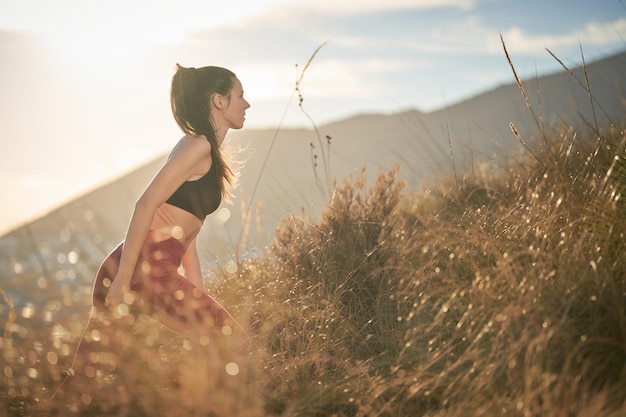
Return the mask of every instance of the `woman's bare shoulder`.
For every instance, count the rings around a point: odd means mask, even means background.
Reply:
[[[212,164],[211,145],[204,136],[190,136],[188,135],[181,138],[173,149],[161,170],[174,171],[180,171],[185,176],[185,180],[195,179],[205,174],[210,168]]]
[[[197,156],[206,156],[210,157],[211,153],[211,145],[204,135],[193,136],[189,135],[186,135],[179,139],[179,140],[172,150],[168,158],[169,160],[176,154],[182,153],[185,154],[189,153],[193,154]]]
[[[204,150],[206,152],[211,150],[211,145],[204,135],[190,136],[192,135],[186,135],[180,138],[174,149],[191,147],[198,151]]]

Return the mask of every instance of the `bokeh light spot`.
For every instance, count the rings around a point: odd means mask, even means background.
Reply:
[[[24,318],[29,319],[33,317],[34,313],[34,306],[30,303],[29,303],[23,307],[22,310],[21,316]]]
[[[53,365],[56,365],[58,362],[58,356],[55,352],[49,351],[46,355],[47,362]]]
[[[184,237],[184,233],[183,229],[179,226],[173,226],[171,230],[171,236],[176,239],[178,240]]]
[[[48,283],[46,278],[42,276],[40,276],[37,280],[37,286],[41,289],[46,289]]]
[[[227,374],[231,376],[235,376],[239,374],[239,367],[236,363],[232,362],[226,364],[225,369]]]
[[[123,299],[124,303],[128,305],[132,305],[135,299],[134,295],[131,293],[126,293],[125,295],[124,293]]]
[[[150,274],[151,270],[151,266],[149,262],[147,261],[142,261],[141,266],[141,270],[143,274],[148,275]]]
[[[220,208],[217,213],[217,216],[219,220],[223,223],[226,223],[229,219],[231,217],[231,213],[229,209],[224,207],[225,208]]]
[[[129,313],[129,308],[127,304],[123,303],[121,303],[121,304],[117,306],[116,310],[119,316],[122,317],[126,317]]]
[[[68,261],[72,264],[76,264],[78,261],[78,257],[79,259],[78,253],[75,251],[70,251],[67,256],[68,257]]]
[[[57,256],[57,262],[60,264],[64,264],[66,262],[67,258],[67,256],[63,253],[58,253]]]
[[[226,271],[231,274],[233,274],[237,272],[238,268],[237,262],[233,260],[229,260],[225,266]]]
[[[100,331],[96,329],[95,329],[91,331],[91,337],[93,341],[100,341],[101,335]]]

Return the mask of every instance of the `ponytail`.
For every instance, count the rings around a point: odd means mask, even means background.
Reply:
[[[214,94],[228,95],[234,84],[235,74],[224,68],[211,66],[199,68],[186,67],[176,64],[176,72],[172,79],[170,95],[170,102],[172,113],[177,124],[186,135],[205,135],[211,146],[212,163],[216,172],[222,196],[228,199],[229,195],[228,188],[233,184],[234,174],[228,166],[218,144],[214,128],[211,123],[211,110],[210,101]]]

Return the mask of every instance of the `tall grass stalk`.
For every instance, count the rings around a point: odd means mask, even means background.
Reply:
[[[306,71],[317,54],[329,41],[325,41],[313,53],[298,76],[295,85],[295,90],[298,94],[299,98],[299,106],[302,112],[312,125],[321,155],[322,162],[324,170],[324,185],[317,172],[317,155],[315,152],[315,145],[311,142],[311,160],[316,183],[322,196],[327,197],[332,185],[331,183],[330,160],[330,149],[325,149],[325,147],[330,147],[330,137],[326,136],[327,140],[326,144],[322,141],[321,134],[317,125],[313,118],[308,113],[303,107],[304,97],[301,88],[302,81]]]
[[[584,83],[579,79],[573,71],[564,64],[562,60],[557,57],[552,51],[546,48],[546,50],[562,67],[576,82],[579,86],[585,90],[588,96],[592,110],[593,117],[594,121],[594,126],[597,132],[598,128],[598,124],[595,110],[595,106],[598,106],[608,120],[611,119],[606,111],[593,95],[591,89],[588,76],[586,64],[585,66],[584,61],[584,56],[581,44],[580,48],[581,52],[581,56],[583,60],[583,69],[585,81]],[[615,123],[612,120],[611,123]]]
[[[539,137],[546,145],[546,140],[544,129],[542,125],[538,116],[530,103],[528,95],[523,85],[521,80],[518,75],[514,65],[510,57],[502,34],[500,34],[500,38],[504,53],[511,69],[516,83],[519,89],[521,94],[525,101],[526,106],[531,114],[535,123]]]
[[[317,48],[310,57],[301,73],[297,77],[295,87],[289,99],[286,104],[285,108],[271,141],[263,162],[260,171],[253,189],[246,209],[242,211],[242,223],[249,223],[253,202],[263,174],[279,133],[282,128],[283,121],[290,106],[294,95],[297,93],[299,96],[299,106],[307,117],[313,122],[309,115],[302,109],[302,102],[303,100],[300,88],[302,81],[306,71],[319,51],[329,41],[326,41]],[[247,230],[243,227],[240,234],[239,242],[236,246],[236,257],[239,258],[238,253],[241,246],[241,242],[245,240],[244,234]],[[326,172],[327,181],[330,177],[329,169],[326,165],[326,158],[323,156]],[[321,147],[321,141],[318,129],[314,123],[316,134]],[[313,170],[317,180],[318,179],[316,169]]]

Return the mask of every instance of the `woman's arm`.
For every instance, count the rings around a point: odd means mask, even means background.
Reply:
[[[183,256],[182,261],[182,265],[185,271],[185,277],[200,289],[204,291],[204,285],[202,277],[201,267],[198,254],[196,245],[196,241],[197,237],[195,237],[190,243],[186,251]]]
[[[106,305],[117,305],[124,301],[124,295],[130,291],[130,281],[143,244],[147,235],[158,207],[164,203],[183,182],[194,176],[207,170],[207,159],[210,167],[210,144],[203,138],[184,137],[179,143],[170,156],[168,160],[150,183],[137,202],[126,234],[118,271],[109,289],[106,301]]]

